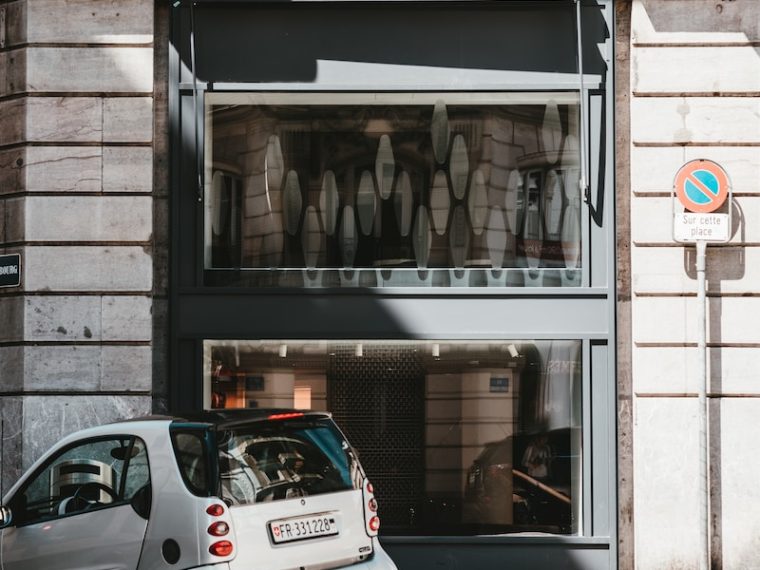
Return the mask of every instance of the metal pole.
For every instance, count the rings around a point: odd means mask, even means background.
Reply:
[[[697,328],[698,332],[699,386],[698,401],[699,413],[699,473],[700,551],[699,570],[710,570],[709,509],[708,431],[707,389],[707,366],[706,333],[707,322],[706,313],[706,296],[705,279],[706,257],[706,242],[701,239],[696,242],[697,298],[698,307],[697,311],[698,319]]]

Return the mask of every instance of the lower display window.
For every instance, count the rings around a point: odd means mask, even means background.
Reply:
[[[208,409],[253,408],[291,408],[329,411],[357,452],[377,493],[384,535],[467,536],[518,533],[578,534],[581,526],[582,421],[581,402],[582,369],[580,340],[537,341],[386,341],[204,340],[204,406]]]

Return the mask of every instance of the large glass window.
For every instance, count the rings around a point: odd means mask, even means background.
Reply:
[[[581,528],[581,341],[555,341],[240,341],[204,341],[205,401],[206,408],[264,408],[281,407],[329,411],[352,444],[377,491],[385,535],[468,535],[531,532],[578,534]]]
[[[434,287],[581,286],[581,204],[579,188],[578,93],[548,93],[416,93],[246,94],[212,93],[206,94],[205,199],[205,282],[210,285],[240,285],[264,287],[372,287],[395,286]]]

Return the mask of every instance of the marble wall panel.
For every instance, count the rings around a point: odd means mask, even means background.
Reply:
[[[634,468],[634,519],[636,551],[636,568],[640,570],[660,570],[668,568],[697,568],[699,515],[698,508],[698,461],[697,398],[638,398],[635,403]]]
[[[145,44],[153,42],[153,0],[34,0],[27,3],[26,34],[29,42],[89,44]]]
[[[697,293],[697,277],[695,265],[696,252],[694,247],[673,246],[675,247],[633,247],[631,251],[632,255],[632,283],[634,292],[638,294],[675,293]],[[760,293],[760,247],[707,247],[706,282],[707,291],[714,294],[727,293],[737,294]]]
[[[696,343],[698,334],[697,317],[697,297],[638,297],[633,300],[633,339],[635,343]],[[758,329],[756,315],[760,314],[760,297],[708,297],[708,321],[707,342],[733,344],[757,343]]]
[[[24,334],[24,301],[21,297],[11,296],[0,297],[0,323],[3,323],[0,327],[0,342],[11,342],[21,340]]]
[[[0,346],[0,393],[16,392],[22,390],[24,382],[24,347],[20,346]]]
[[[753,17],[757,9],[757,0],[734,0],[716,3],[712,0],[633,0],[631,19],[631,38],[634,44],[648,43],[665,44],[669,43],[698,45],[728,43],[742,43],[760,40],[760,18]]]
[[[670,197],[634,197],[631,201],[632,216],[631,237],[634,244],[675,244],[673,237],[672,203]],[[733,231],[730,243],[735,244],[744,243],[760,243],[760,201],[755,197],[739,197],[734,199],[733,226]]]
[[[21,397],[15,396],[0,396],[0,420],[2,424],[2,457],[0,457],[0,476],[5,494],[22,474],[23,411],[23,401]]]
[[[150,143],[153,139],[153,99],[149,97],[116,97],[104,99],[103,105],[103,143],[115,142]]]
[[[26,239],[34,242],[53,241],[149,241],[152,231],[152,202],[149,196],[46,196],[44,197],[29,197],[25,199],[26,227]]]
[[[634,347],[633,352],[633,386],[636,393],[682,394],[687,393],[696,394],[698,390],[699,361],[696,347]],[[760,394],[760,347],[709,347],[707,351],[709,392],[717,394],[739,394],[756,396]]]
[[[631,135],[634,145],[638,143],[753,143],[760,142],[760,98],[744,97],[646,97],[631,99]]]
[[[104,192],[151,192],[153,181],[153,152],[151,147],[122,147],[106,146],[101,149],[103,153],[102,188]]]
[[[703,158],[720,163],[729,175],[734,193],[753,194],[760,194],[760,186],[757,181],[760,180],[760,147],[688,147],[655,148],[649,147],[635,147],[631,149],[631,189],[637,193],[671,193],[675,176],[679,168],[688,161]]]
[[[86,428],[120,420],[148,414],[151,408],[151,398],[147,396],[57,396],[25,396],[23,404],[24,423],[23,436],[23,452],[22,465],[25,470],[55,443],[68,434]]]
[[[147,346],[135,346],[68,345],[64,346],[29,346],[13,348],[24,352],[21,356],[26,364],[22,380],[23,389],[31,391],[149,391],[151,387],[151,348]],[[9,348],[0,348],[0,354]]]
[[[31,92],[68,92],[147,93],[153,91],[153,49],[148,47],[28,47],[27,52],[27,90]]]
[[[720,448],[712,451],[720,453],[719,476],[714,478],[719,482],[721,521],[720,529],[722,544],[723,569],[740,569],[757,567],[760,548],[760,487],[757,483],[757,474],[760,470],[760,454],[756,453],[757,445],[757,419],[760,415],[760,399],[726,398],[714,403],[711,409],[711,433],[720,433]]]
[[[27,290],[34,291],[150,291],[152,286],[152,261],[149,251],[142,247],[133,246],[36,246],[26,248],[25,254],[24,277]]]
[[[634,92],[678,93],[753,92],[760,90],[760,54],[752,45],[707,49],[700,47],[639,48],[632,51],[632,88]]]
[[[103,168],[101,147],[90,146],[86,147],[69,146],[65,147],[50,146],[38,147],[34,146],[26,148],[26,160],[21,168],[23,175],[21,182],[16,191],[39,192],[98,192],[102,190],[101,179],[100,175]]]

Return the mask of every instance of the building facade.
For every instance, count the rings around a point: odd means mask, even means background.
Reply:
[[[303,3],[14,0],[0,3],[0,198],[2,253],[21,254],[22,284],[0,290],[0,400],[4,489],[59,436],[88,425],[156,411],[248,407],[292,407],[330,410],[357,449],[379,493],[385,546],[401,567],[698,568],[700,558],[695,247],[673,241],[671,190],[677,168],[695,158],[721,162],[731,178],[734,227],[729,244],[707,248],[710,554],[713,568],[750,568],[760,565],[753,549],[760,524],[752,448],[760,347],[752,315],[760,284],[752,269],[760,164],[760,6],[752,0],[523,1],[492,3]]]

